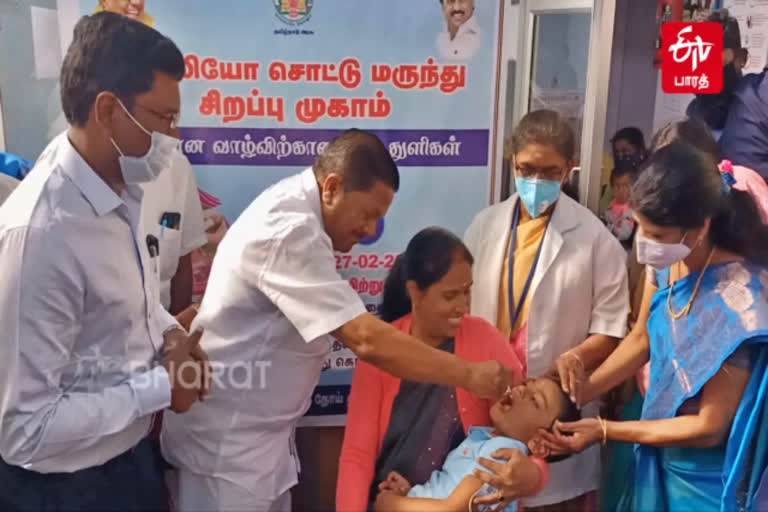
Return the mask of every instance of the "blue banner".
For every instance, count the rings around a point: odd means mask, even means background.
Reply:
[[[500,0],[468,1],[458,8],[447,2],[402,0],[242,0],[212,3],[208,0],[147,0],[139,17],[174,40],[184,54],[188,70],[181,87],[183,148],[195,168],[200,189],[222,201],[218,209],[231,223],[259,193],[272,184],[307,167],[333,136],[351,127],[374,131],[385,143],[401,169],[401,189],[376,236],[347,255],[337,256],[339,271],[360,294],[370,311],[376,311],[382,294],[383,281],[396,256],[419,229],[438,224],[461,235],[474,217],[489,202],[491,177],[489,162],[494,118]],[[328,357],[307,418],[332,417],[331,423],[343,424],[349,385],[357,359],[338,342]],[[98,6],[97,0],[80,0],[80,14],[91,14]]]

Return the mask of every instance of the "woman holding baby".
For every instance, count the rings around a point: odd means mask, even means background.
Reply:
[[[528,114],[519,125],[513,139],[517,195],[480,213],[465,236],[466,247],[459,251],[466,263],[449,290],[427,286],[418,280],[418,273],[406,273],[404,284],[390,290],[404,290],[411,303],[404,309],[392,311],[387,319],[416,334],[427,317],[433,324],[453,328],[454,338],[449,331],[435,332],[430,341],[463,357],[495,358],[520,371],[520,379],[550,373],[560,376],[562,390],[569,391],[579,370],[597,368],[625,334],[628,302],[625,254],[619,243],[591,212],[560,193],[573,165],[576,139],[568,123],[553,111],[539,111]],[[365,382],[366,374],[359,366],[353,383],[348,422],[337,487],[337,508],[342,511],[363,511],[388,476],[386,468],[399,467],[410,484],[428,481],[434,463],[438,469],[450,451],[461,443],[473,426],[491,426],[490,405],[456,390],[454,405],[449,389],[447,402],[411,405],[408,387],[387,384],[391,378],[380,371],[376,380]],[[489,455],[498,461],[484,460],[484,471],[474,471],[476,478],[497,490],[477,501],[500,504],[522,496],[532,496],[524,501],[525,509],[594,510],[600,477],[599,448],[595,447],[569,459],[550,464],[548,485],[541,472],[546,466],[540,459],[524,457],[519,450],[501,448]],[[429,297],[438,297],[447,304],[461,296],[461,305],[438,310],[440,314],[429,314]],[[435,270],[440,255],[457,253],[438,246],[425,260],[425,268]],[[415,445],[404,450],[406,440],[419,430],[414,424],[423,424],[425,435],[414,437]],[[373,389],[387,393],[387,403],[377,406]],[[361,425],[375,430],[375,434],[355,435]],[[400,263],[414,271],[408,250]],[[583,407],[584,414],[597,414],[597,403]],[[456,419],[442,427],[456,409],[462,428],[457,428]],[[397,467],[387,464],[393,450],[399,456]],[[515,468],[515,476],[497,474]],[[390,286],[389,280],[384,302],[386,307]],[[441,457],[429,457],[437,449]],[[442,283],[438,279],[425,284]],[[520,485],[508,485],[511,479]]]
[[[336,506],[339,511],[361,512],[372,506],[380,490],[385,488],[390,474],[396,472],[413,485],[428,481],[433,471],[442,467],[449,452],[462,444],[473,426],[490,426],[491,402],[470,395],[465,390],[444,386],[402,381],[366,363],[359,363],[353,380],[346,428],[339,469]],[[517,373],[522,381],[522,367],[503,336],[488,322],[468,315],[472,280],[472,256],[459,238],[441,228],[427,228],[414,236],[404,253],[398,257],[387,279],[381,309],[382,318],[426,343],[470,361],[497,360]],[[514,492],[529,494],[535,492],[546,477],[546,462],[521,456],[513,462],[516,474],[510,476]]]

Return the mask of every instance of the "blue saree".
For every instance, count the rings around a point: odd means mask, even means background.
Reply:
[[[617,510],[648,511],[672,510],[718,511],[759,510],[755,497],[766,493],[757,491],[767,486],[765,471],[768,452],[768,412],[765,407],[768,382],[768,270],[748,263],[734,262],[714,265],[707,270],[689,314],[676,320],[671,317],[667,306],[669,270],[657,273],[659,290],[653,298],[648,326],[651,356],[650,384],[643,406],[641,420],[651,420],[675,417],[684,403],[694,397],[743,343],[751,347],[751,376],[735,415],[727,442],[712,449],[673,447],[659,448],[640,445],[635,446],[634,485],[618,503]],[[691,298],[699,272],[675,282],[672,292],[673,311],[680,311]]]

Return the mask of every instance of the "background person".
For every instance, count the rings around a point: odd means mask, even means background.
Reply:
[[[158,275],[160,282],[161,303],[172,314],[177,315],[187,310],[195,310],[191,307],[194,288],[192,257],[192,253],[207,243],[203,213],[199,198],[194,171],[183,152],[179,151],[174,154],[171,164],[154,182],[144,185],[144,199],[142,207],[142,222],[145,233],[153,235],[159,240],[159,264]],[[164,119],[174,137],[180,137],[175,120]]]
[[[575,138],[569,125],[554,111],[532,111],[522,119],[513,136],[517,195],[482,212],[474,220],[465,237],[465,243],[475,257],[472,313],[494,323],[510,342],[529,377],[554,372],[560,376],[564,389],[570,394],[577,367],[595,368],[609,354],[626,331],[628,308],[627,275],[624,249],[594,214],[560,192],[562,184],[568,177],[575,149]],[[550,465],[550,482],[542,492],[523,501],[526,508],[546,507],[559,510],[593,510],[600,479],[600,452],[596,447],[581,455]],[[584,407],[585,414],[597,414],[598,404],[589,404]]]
[[[732,102],[734,98],[734,94],[742,78],[742,61],[737,58],[742,47],[740,30],[738,20],[730,15],[728,9],[721,9],[714,12],[708,17],[707,21],[720,23],[724,30],[723,73],[723,88],[721,92],[716,94],[697,94],[688,107],[686,113],[690,118],[705,122],[714,132],[720,132],[724,128]]]
[[[631,248],[636,226],[629,202],[629,191],[636,171],[632,168],[622,168],[616,167],[611,174],[611,185],[613,192],[613,198],[603,216],[606,226],[611,232],[621,243],[624,248],[628,250]]]
[[[607,209],[614,196],[610,181],[612,169],[617,168],[638,169],[647,157],[647,150],[643,133],[639,128],[633,127],[624,127],[616,132],[610,141],[611,145],[611,155],[604,155],[603,164],[603,178],[602,176],[603,189],[601,201],[600,211],[603,212]]]
[[[735,189],[749,193],[757,204],[763,223],[768,224],[768,182],[764,181],[760,175],[752,169],[721,158],[722,145],[718,144],[709,128],[702,122],[692,119],[688,119],[680,122],[671,123],[660,129],[654,137],[653,145],[655,149],[659,149],[677,140],[682,140],[711,156],[715,161],[720,162],[719,167],[734,175],[736,182],[732,185]]]
[[[634,374],[650,357],[651,377],[640,421],[608,422],[593,418],[556,426],[554,436],[542,431],[542,437],[573,451],[605,439],[638,444],[633,473],[626,477],[632,484],[618,506],[620,510],[753,510],[753,499],[765,467],[768,430],[763,419],[768,387],[768,305],[765,300],[768,284],[768,227],[760,222],[758,210],[749,194],[732,188],[733,176],[718,170],[714,159],[685,143],[675,142],[656,152],[632,189],[632,202],[640,227],[638,239],[638,259],[652,268],[639,324],[586,382],[578,400],[583,403]]]
[[[203,392],[198,365],[205,359],[197,344],[199,333],[189,338],[160,303],[151,248],[140,227],[142,189],[138,184],[153,180],[166,169],[180,141],[164,133],[168,125],[139,106],[171,116],[179,111],[179,82],[184,74],[184,58],[173,42],[141,23],[110,13],[103,13],[79,20],[61,72],[62,107],[72,128],[49,144],[35,166],[0,209],[0,323],[5,331],[0,340],[0,457],[0,507],[4,510],[164,510],[166,506],[162,468],[154,445],[146,439],[155,414],[168,407],[178,412],[187,411]]]
[[[426,482],[433,470],[443,467],[447,454],[465,440],[471,428],[492,425],[489,413],[492,404],[488,400],[474,396],[462,389],[450,386],[404,381],[364,362],[360,362],[355,371],[351,392],[336,489],[336,509],[345,512],[361,512],[372,507],[381,485],[394,470],[412,483]],[[427,228],[416,234],[396,261],[387,278],[380,311],[381,318],[424,343],[469,361],[497,360],[515,372],[518,380],[522,380],[522,367],[503,336],[491,325],[480,318],[468,316],[473,258],[460,239],[442,228]],[[516,469],[519,482],[519,495],[532,494],[546,481],[541,472],[547,470],[546,463],[540,459],[536,461],[521,461]]]
[[[729,160],[735,165],[753,169],[768,183],[768,67],[758,74],[751,74],[744,77],[734,92],[725,126],[719,141],[720,149],[723,158]]]
[[[461,387],[482,398],[499,398],[515,376],[497,361],[468,362],[427,345],[368,313],[358,294],[338,275],[334,251],[348,252],[364,237],[374,235],[379,220],[385,215],[399,186],[399,172],[385,145],[371,133],[351,129],[331,141],[310,169],[276,184],[258,196],[231,227],[219,247],[196,325],[206,329],[202,343],[220,370],[220,378],[214,380],[211,396],[184,416],[166,415],[162,438],[164,455],[179,471],[179,510],[246,508],[250,510],[290,510],[290,490],[297,482],[298,464],[294,440],[296,424],[308,408],[324,362],[331,349],[332,336],[354,351],[359,358],[403,379]],[[259,371],[248,372],[243,383],[242,368],[259,368],[269,364],[263,381]]]

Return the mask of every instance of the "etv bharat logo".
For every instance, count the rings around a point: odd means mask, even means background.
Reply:
[[[273,0],[277,18],[289,25],[299,25],[304,23],[310,19],[313,6],[313,0]]]
[[[662,64],[662,87],[665,93],[679,93],[716,94],[722,91],[723,83],[723,29],[721,24],[712,22],[684,23],[667,22],[662,29],[662,38],[664,42]]]

